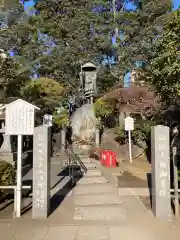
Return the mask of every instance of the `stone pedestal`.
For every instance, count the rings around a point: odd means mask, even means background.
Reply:
[[[77,143],[73,143],[72,145],[73,149],[74,152],[79,155],[89,155],[89,152],[91,148],[92,150],[92,146],[90,145],[82,145]]]

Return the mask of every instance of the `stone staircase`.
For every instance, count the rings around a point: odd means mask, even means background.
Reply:
[[[92,163],[88,157],[82,156],[81,160],[86,167],[88,171],[84,175],[76,184],[76,186],[73,191],[73,199],[75,208],[74,215],[74,220],[77,221],[91,222],[92,221],[99,221],[103,223],[110,222],[116,223],[119,222],[126,222],[126,212],[120,199],[118,194],[118,190],[108,182],[108,180],[102,176],[102,172],[97,168],[96,164]]]

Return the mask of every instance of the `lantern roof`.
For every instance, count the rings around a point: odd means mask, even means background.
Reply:
[[[87,63],[82,66],[82,70],[85,71],[96,71],[97,67],[93,64],[89,62]]]

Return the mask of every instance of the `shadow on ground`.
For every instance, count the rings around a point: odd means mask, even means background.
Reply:
[[[135,176],[131,173],[127,171],[125,171],[121,174],[123,175],[117,176],[118,188],[147,188],[148,186],[147,181],[145,181]]]
[[[64,185],[64,187],[54,194],[51,199],[50,215],[58,208],[65,198],[73,189],[76,185],[76,184],[82,177],[83,176],[79,176],[75,178],[74,182],[73,183],[71,178],[69,181]]]
[[[74,169],[74,174],[78,173],[77,177],[74,178],[70,177],[68,182],[63,186],[59,186],[59,191],[58,188],[56,193],[51,197],[50,208],[50,213],[49,215],[53,213],[60,205],[68,194],[75,186],[77,182],[81,179],[83,175],[81,174],[80,173],[80,167],[76,166]],[[24,189],[23,191],[22,210],[22,215],[23,215],[29,212],[32,208],[32,196],[33,192],[31,187],[31,189]],[[14,203],[13,196],[13,191],[10,196],[11,196],[11,198],[2,204],[0,204],[0,213],[2,213],[2,216],[7,217],[5,216],[9,217],[12,216],[13,207]],[[66,168],[62,170],[56,175],[60,177],[60,179],[52,186],[51,191],[58,186],[64,178],[68,177],[70,173],[70,171],[69,167],[66,167]],[[23,180],[23,185],[30,186],[32,187],[32,179],[27,179],[29,180]]]
[[[148,173],[147,176],[147,181],[141,179],[136,176],[135,176],[131,173],[127,171],[124,171],[122,175],[117,177],[117,180],[118,188],[148,188],[149,190],[149,196],[139,196],[139,198],[144,205],[147,209],[151,209],[151,173]]]

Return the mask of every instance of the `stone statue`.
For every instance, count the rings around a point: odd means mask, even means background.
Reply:
[[[77,109],[73,114],[71,118],[72,134],[72,140],[74,144],[78,144],[82,146],[86,145],[92,146],[92,145],[95,141],[96,122],[96,118],[93,104],[84,104],[84,105]]]

